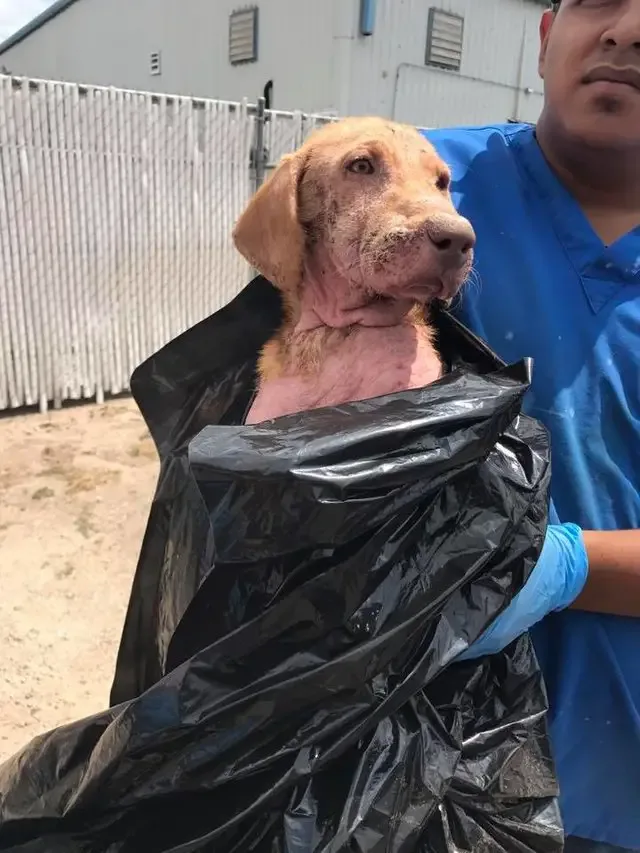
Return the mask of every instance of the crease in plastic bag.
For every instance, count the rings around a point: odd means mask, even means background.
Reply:
[[[544,428],[519,412],[531,373],[528,362],[507,366],[444,311],[436,316],[440,347],[451,369],[442,381],[428,388],[243,427],[241,420],[252,398],[257,352],[280,320],[280,298],[267,281],[257,278],[229,305],[164,348],[135,371],[131,388],[156,442],[162,465],[127,613],[109,710],[39,737],[0,769],[0,850],[104,853],[249,853],[459,853],[463,851],[561,851],[563,841],[547,732],[545,691],[528,636],[492,658],[456,665],[455,657],[481,634],[524,584],[540,552],[546,527],[549,450]]]

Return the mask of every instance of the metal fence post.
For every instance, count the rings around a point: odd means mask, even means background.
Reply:
[[[254,134],[254,143],[251,153],[251,166],[253,174],[253,191],[256,192],[264,182],[267,166],[267,153],[265,145],[266,101],[264,97],[258,98],[255,111]],[[252,268],[252,277],[259,275],[258,269]]]
[[[266,170],[266,153],[264,141],[265,137],[266,109],[266,102],[264,97],[260,97],[257,102],[255,118],[255,140],[253,157],[254,163],[254,190],[257,191],[264,181]]]

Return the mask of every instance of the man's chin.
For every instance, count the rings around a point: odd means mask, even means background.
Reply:
[[[567,129],[577,142],[590,148],[625,151],[630,149],[635,150],[640,150],[640,98],[636,98],[638,103],[628,104],[605,103],[596,99],[590,102],[589,107],[575,122],[567,122]]]

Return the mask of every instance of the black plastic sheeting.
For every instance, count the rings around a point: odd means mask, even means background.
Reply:
[[[527,361],[507,367],[445,312],[437,313],[439,344],[451,370],[440,382],[424,389],[242,427],[252,397],[257,351],[280,319],[279,295],[258,277],[228,306],[165,347],[134,373],[132,388],[163,460],[123,634],[110,710],[41,736],[0,768],[0,849],[37,853],[429,853],[561,851],[563,842],[545,719],[546,697],[530,642],[525,635],[503,653],[478,662],[452,663],[521,589],[540,552],[546,523],[549,452],[545,431],[519,412],[531,370]]]

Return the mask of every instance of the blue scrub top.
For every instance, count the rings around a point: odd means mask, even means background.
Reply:
[[[537,143],[533,126],[509,125],[430,131],[426,134],[452,169],[454,203],[473,223],[478,237],[475,267],[477,280],[468,285],[457,314],[507,362],[530,356],[534,359],[533,382],[526,410],[546,424],[552,440],[552,499],[561,522],[574,522],[584,529],[623,529],[640,527],[640,228],[607,247],[596,234],[574,199],[555,178]],[[630,848],[640,848],[640,621],[564,610],[547,617],[532,633],[549,692],[551,733],[561,789],[561,805],[566,833]]]

